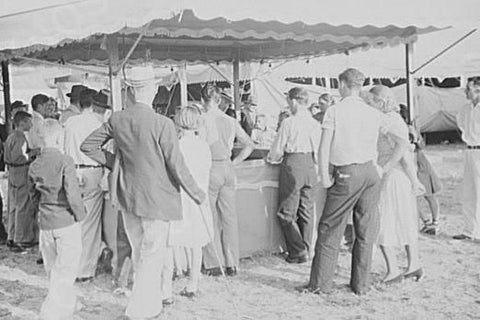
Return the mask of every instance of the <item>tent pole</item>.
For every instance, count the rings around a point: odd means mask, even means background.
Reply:
[[[129,51],[122,62],[119,66],[119,69],[123,69],[123,68],[126,64],[128,61],[141,40],[146,33],[151,24],[153,20],[151,20],[142,30],[142,31]],[[117,71],[120,72],[120,70]]]
[[[233,83],[234,89],[233,87],[235,110],[240,113],[241,102],[240,91],[240,87],[239,80],[240,76],[239,72],[240,72],[239,68],[240,63],[239,58],[239,53],[237,52],[234,58],[233,63]]]
[[[411,69],[413,62],[413,43],[406,43],[405,46],[405,56],[406,66],[405,64],[406,72],[406,94],[407,98],[408,116],[409,124],[413,124],[415,119],[414,118],[415,112],[414,103],[413,80],[412,76]]]
[[[119,54],[117,36],[115,35],[108,35],[106,41],[108,55],[109,61],[109,73],[110,95],[110,100],[112,107],[112,111],[119,111],[123,108],[122,104],[121,93],[121,80],[119,70]]]
[[[1,62],[2,74],[3,91],[4,101],[4,106],[5,122],[8,134],[10,133],[12,129],[11,116],[11,110],[10,91],[10,87],[9,64],[9,60],[5,60]]]
[[[187,81],[186,66],[186,62],[182,62],[179,67],[178,73],[179,75],[180,86],[181,106],[185,106],[188,105],[188,92]]]

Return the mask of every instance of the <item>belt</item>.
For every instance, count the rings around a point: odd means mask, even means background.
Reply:
[[[24,167],[29,166],[30,162],[26,162],[28,163],[20,164],[14,164],[6,163],[8,166],[16,168],[14,167]]]
[[[100,165],[90,165],[82,164],[79,164],[75,165],[76,170],[77,169],[92,168],[102,168],[102,166]]]
[[[286,152],[285,155],[311,155],[314,153],[312,152]]]
[[[480,150],[480,145],[473,146],[467,145],[467,149],[474,150]]]

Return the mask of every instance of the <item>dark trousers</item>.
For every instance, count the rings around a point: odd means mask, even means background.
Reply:
[[[6,240],[8,235],[4,224],[3,221],[3,200],[0,193],[0,240]]]
[[[341,240],[345,230],[349,214],[353,211],[353,225],[356,237],[354,243],[352,253],[352,263],[350,287],[355,293],[362,294],[368,290],[373,247],[378,232],[379,222],[379,215],[376,207],[380,188],[380,178],[372,161],[364,164],[356,164],[334,168],[334,185],[328,189],[326,204],[319,223],[318,234],[310,276],[309,287],[324,292],[332,291],[333,279],[337,263]]]
[[[317,179],[314,161],[312,153],[293,153],[286,154],[280,168],[279,187],[279,208],[277,214],[285,239],[288,252],[290,257],[298,257],[307,255],[310,250],[314,229],[314,217],[315,187],[317,184]]]

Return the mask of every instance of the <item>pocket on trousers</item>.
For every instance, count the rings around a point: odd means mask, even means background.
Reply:
[[[350,185],[351,175],[347,173],[343,173],[339,171],[336,171],[335,173],[333,186],[330,188],[329,192],[338,195],[348,195],[350,191]]]

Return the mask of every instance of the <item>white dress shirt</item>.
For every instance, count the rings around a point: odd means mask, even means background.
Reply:
[[[458,127],[459,127],[462,133],[462,139],[467,145],[474,146],[480,146],[480,105],[472,106],[472,103],[463,107],[458,113],[456,117]]]
[[[69,117],[65,124],[65,139],[64,143],[65,147],[65,153],[73,158],[75,165],[98,165],[98,163],[90,158],[80,151],[80,146],[87,137],[95,130],[102,126],[102,123],[96,115],[92,112],[87,111],[75,116]]]
[[[298,112],[290,117],[283,120],[278,133],[271,147],[267,158],[270,162],[275,163],[280,161],[284,153],[305,153],[312,152],[316,155],[319,147],[321,135],[321,125],[313,117],[309,110],[299,110]]]
[[[400,135],[391,130],[390,120],[387,116],[378,110],[368,105],[359,97],[346,97],[326,111],[323,122],[323,128],[334,130],[334,133],[331,147],[330,162],[334,165],[338,166],[354,164],[360,164],[377,160],[377,144],[379,133],[383,133],[390,132],[398,136]]]

